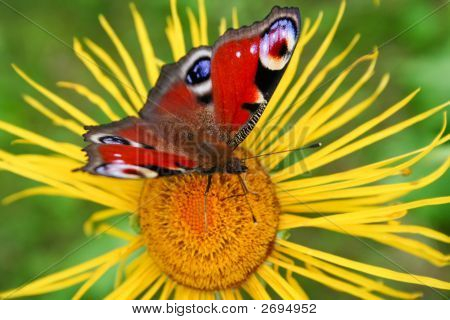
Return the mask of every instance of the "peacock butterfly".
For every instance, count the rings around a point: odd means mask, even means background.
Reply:
[[[204,46],[193,49],[176,63],[165,65],[155,86],[150,90],[147,101],[139,113],[139,117],[130,117],[105,125],[86,127],[88,131],[84,136],[85,140],[90,143],[85,149],[89,160],[82,170],[95,174],[118,178],[154,178],[162,176],[195,172],[209,174],[216,172],[238,174],[247,171],[245,164],[233,155],[233,152],[252,130],[261,116],[287,67],[300,35],[300,14],[298,9],[274,7],[271,12],[264,20],[242,28],[228,30],[212,47]]]

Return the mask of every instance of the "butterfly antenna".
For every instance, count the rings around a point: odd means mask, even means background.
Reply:
[[[304,147],[294,148],[296,149],[291,149],[275,152],[267,153],[249,157],[241,159],[242,161],[250,159],[258,158],[272,155],[290,152],[302,150],[312,149],[319,148],[322,146],[322,143],[318,142]]]
[[[204,194],[204,229],[205,233],[207,232],[208,228],[207,209],[207,197],[211,187],[212,181],[212,175],[208,175],[207,178],[207,183],[206,188]]]

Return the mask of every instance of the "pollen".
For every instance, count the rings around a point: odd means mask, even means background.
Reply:
[[[199,174],[176,176],[146,181],[141,195],[140,220],[141,231],[145,239],[148,252],[157,265],[175,282],[192,288],[206,290],[216,290],[236,287],[243,283],[265,260],[271,251],[277,230],[279,219],[280,207],[275,192],[275,188],[268,175],[257,161],[253,159],[247,161],[248,172],[241,175],[248,190],[246,196],[238,176],[234,174],[213,174],[212,183],[205,202],[205,193],[207,182],[207,176]]]

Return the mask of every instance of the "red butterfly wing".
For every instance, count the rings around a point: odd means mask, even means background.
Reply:
[[[231,155],[232,149],[227,145],[229,135],[223,133],[216,121],[214,111],[214,102],[212,98],[211,67],[211,47],[203,46],[192,50],[184,57],[175,63],[164,66],[156,85],[149,93],[147,101],[140,113],[143,120],[147,123],[158,127],[158,134],[167,135],[166,131],[170,131],[169,137],[165,139],[179,145],[198,161],[199,167],[205,171],[219,167],[224,167]],[[176,135],[190,138],[177,138]]]
[[[251,26],[227,31],[213,47],[200,47],[192,50],[178,62],[164,66],[156,85],[150,92],[146,103],[140,113],[142,119],[130,118],[106,125],[90,128],[85,138],[93,144],[86,148],[89,158],[89,164],[82,169],[93,173],[117,177],[136,178],[180,173],[187,170],[208,172],[212,170],[225,168],[232,155],[232,150],[244,140],[259,119],[283,74],[298,40],[300,24],[300,17],[297,9],[281,9],[276,7],[266,19]]]
[[[130,117],[110,124],[88,128],[89,130],[85,137],[91,144],[85,148],[89,159],[88,164],[81,169],[90,173],[120,178],[154,178],[160,176],[178,174],[194,170],[198,167],[197,162],[189,157],[183,149],[165,140],[164,136],[158,132],[156,128],[139,119]]]
[[[140,112],[140,116],[145,120],[154,124],[155,119],[171,119],[171,122],[190,127],[194,132],[203,127],[205,123],[213,121],[213,114],[206,112],[212,108],[211,101],[206,101],[205,96],[210,95],[211,90],[210,71],[210,67],[211,47],[200,47],[190,51],[187,55],[175,63],[166,65],[162,68],[160,76],[155,87],[150,90],[146,103]]]
[[[300,14],[298,9],[273,7],[272,11],[263,21],[235,30],[229,30],[211,47],[200,47],[192,50],[177,63],[164,66],[155,88],[151,90],[146,104],[139,114],[144,120],[151,121],[160,116],[170,117],[191,128],[194,133],[201,131],[200,136],[212,135],[233,149],[242,142],[252,129],[260,117],[286,69],[299,38],[300,32]],[[213,151],[217,153],[217,147]]]
[[[186,157],[179,155],[125,145],[93,144],[85,148],[90,160],[89,164],[81,170],[95,174],[119,178],[155,178],[159,176],[164,176],[184,173],[188,170],[193,170],[196,166],[195,162],[190,160]]]
[[[300,32],[300,15],[298,9],[292,8],[282,8],[275,7],[269,15],[262,22],[258,22],[248,27],[228,31],[214,44],[211,62],[212,93],[214,102],[215,118],[218,124],[231,132],[231,138],[228,142],[231,147],[236,147],[248,134],[257,122],[280,80],[286,68],[297,43]]]

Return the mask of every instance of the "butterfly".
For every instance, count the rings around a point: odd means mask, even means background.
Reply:
[[[149,92],[147,101],[139,112],[139,117],[128,117],[118,121],[103,125],[85,127],[89,131],[83,136],[89,144],[85,149],[89,161],[81,170],[98,175],[128,179],[151,178],[190,173],[211,174],[215,172],[233,174],[239,174],[247,171],[245,164],[232,153],[251,132],[264,111],[287,67],[300,36],[300,14],[298,8],[284,8],[274,7],[269,15],[263,20],[252,25],[226,31],[212,46],[202,46],[193,49],[176,63],[164,65],[156,85]]]

